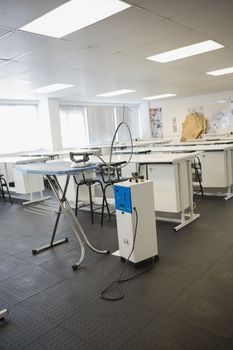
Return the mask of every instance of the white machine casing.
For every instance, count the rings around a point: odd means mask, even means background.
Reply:
[[[135,264],[147,259],[158,256],[158,251],[156,227],[155,213],[154,204],[153,183],[152,181],[135,182],[125,181],[126,182],[121,182],[114,185],[116,211],[118,238],[120,256],[123,258],[128,259],[130,253],[132,249],[136,225],[136,213],[134,209],[135,207],[138,215],[138,221],[135,244],[134,249],[129,260]],[[125,210],[123,202],[128,200],[126,196],[130,197],[128,204],[129,208],[131,205],[131,211],[130,213],[127,207]],[[117,191],[122,191],[122,195],[118,195]]]

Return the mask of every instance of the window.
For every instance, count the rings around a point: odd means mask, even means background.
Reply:
[[[116,119],[117,125],[121,122],[123,121],[128,124],[129,127],[131,132],[133,140],[134,139],[139,139],[140,137],[139,116],[138,111],[138,107],[134,106],[124,106],[122,107],[116,107]],[[118,136],[118,141],[128,141],[129,139],[129,135],[128,131],[126,127],[122,126],[119,131]]]
[[[93,106],[86,108],[87,112],[87,120],[89,137],[89,141],[91,144],[106,143],[110,142],[111,141],[115,131],[115,126],[114,107],[104,106],[106,107]]]
[[[38,124],[37,105],[0,105],[0,123],[1,127],[0,146],[0,154],[9,153],[13,153],[23,151],[29,151],[34,150],[40,148],[40,141],[38,133]]]
[[[84,146],[88,143],[86,132],[85,119],[84,108],[77,106],[60,106],[60,114],[61,126],[62,140],[63,148],[75,147],[79,147]]]

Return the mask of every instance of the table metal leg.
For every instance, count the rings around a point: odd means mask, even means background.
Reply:
[[[60,240],[56,241],[54,241],[58,225],[60,217],[62,212],[62,208],[60,204],[60,206],[57,215],[53,231],[52,236],[50,243],[39,248],[31,250],[34,255],[38,254],[55,246],[68,242],[68,238],[64,238]],[[67,189],[68,188],[69,180],[67,184],[67,181],[65,185],[64,191],[62,191],[61,200],[61,202],[63,202],[65,198]],[[53,181],[48,179],[49,182],[51,187],[52,187],[53,183]]]
[[[60,240],[54,241],[56,232],[57,230],[58,225],[61,213],[61,208],[59,208],[59,211],[58,211],[54,227],[51,240],[50,243],[39,248],[31,250],[34,255],[38,254],[55,246],[68,242],[68,238],[67,237]]]
[[[48,175],[47,178],[50,185],[60,205],[59,211],[57,217],[55,224],[51,241],[49,245],[39,248],[40,252],[41,251],[48,249],[58,244],[64,243],[67,239],[62,240],[54,243],[54,240],[57,228],[59,222],[60,214],[63,213],[67,219],[69,225],[76,237],[79,243],[81,250],[80,258],[71,268],[76,269],[82,262],[84,258],[85,254],[85,249],[84,244],[87,244],[88,247],[95,252],[101,254],[107,254],[110,252],[107,250],[99,250],[92,246],[85,234],[79,221],[69,203],[66,198],[66,193],[70,178],[68,174],[66,181],[64,191],[61,187],[56,177],[57,176],[52,176]]]

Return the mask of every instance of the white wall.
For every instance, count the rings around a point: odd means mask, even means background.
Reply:
[[[233,99],[233,90],[229,91],[208,94],[182,98],[169,98],[165,100],[155,101],[151,102],[149,108],[155,108],[162,107],[163,121],[163,129],[165,137],[177,136],[181,134],[182,127],[182,123],[189,112],[189,109],[194,109],[198,111],[202,111],[207,118],[210,116],[211,110],[213,110],[213,106],[219,105],[220,110],[224,104],[230,105],[230,100]],[[144,122],[144,133],[150,134],[149,125],[149,115]],[[176,118],[177,122],[177,132],[173,132],[173,118]],[[231,113],[230,123],[230,127],[233,131],[233,117]]]
[[[61,127],[60,126],[59,105],[59,101],[56,99],[45,99],[39,101],[38,108],[38,112],[40,128],[41,142],[41,148],[52,150],[57,150],[62,149]]]

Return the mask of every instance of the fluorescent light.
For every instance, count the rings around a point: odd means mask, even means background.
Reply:
[[[71,0],[35,20],[20,28],[22,30],[30,32],[53,37],[60,38],[73,32],[90,25],[124,10],[132,6],[130,5],[118,0]]]
[[[39,93],[47,93],[54,92],[60,90],[61,90],[75,86],[71,84],[61,84],[58,83],[49,85],[33,90],[32,91],[32,92]]]
[[[176,94],[171,94],[167,93],[169,94],[165,94],[153,96],[142,98],[144,100],[149,100],[160,99],[170,97],[176,96]]]
[[[96,95],[96,96],[101,97],[110,97],[120,95],[131,93],[136,91],[137,90],[122,89],[120,90],[118,90],[104,93]]]
[[[226,68],[214,71],[209,72],[205,73],[211,75],[215,76],[218,76],[228,74],[233,73],[233,67],[229,67],[227,68]]]
[[[207,40],[193,45],[191,45],[173,50],[169,51],[159,54],[153,55],[155,56],[146,57],[147,59],[162,63],[170,62],[173,61],[187,57],[193,56],[196,55],[214,50],[219,49],[224,47],[224,46],[216,42],[211,40]]]

